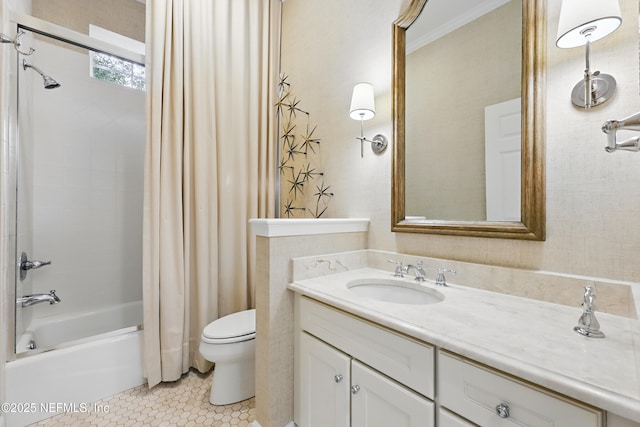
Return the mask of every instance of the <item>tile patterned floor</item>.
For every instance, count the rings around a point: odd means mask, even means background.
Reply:
[[[175,383],[163,383],[149,390],[146,384],[96,402],[96,408],[104,408],[102,412],[90,411],[86,413],[69,413],[61,414],[31,425],[48,427],[69,426],[75,427],[94,426],[121,426],[125,427],[168,426],[185,426],[189,427],[204,426],[229,427],[233,426],[248,427],[255,418],[255,398],[234,404],[223,406],[213,406],[208,402],[213,373],[201,374],[194,371],[190,371]]]

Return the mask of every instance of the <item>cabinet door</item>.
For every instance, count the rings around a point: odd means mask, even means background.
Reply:
[[[349,392],[350,376],[350,357],[330,346],[305,333],[301,333],[300,340],[300,378],[297,383],[298,399],[300,406],[300,417],[298,421],[299,427],[325,427],[329,426],[342,427],[349,427],[350,421],[350,396]]]
[[[439,408],[439,420],[438,427],[476,427],[476,425],[469,422],[448,411],[443,408]]]
[[[434,427],[434,407],[432,402],[390,379],[376,372],[355,360],[352,360],[352,427]]]

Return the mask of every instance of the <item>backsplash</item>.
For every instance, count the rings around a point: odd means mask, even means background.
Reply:
[[[583,300],[583,290],[585,285],[590,284],[596,288],[596,303],[598,311],[620,316],[636,319],[640,296],[640,284],[610,280],[592,277],[568,275],[560,273],[501,267],[479,264],[373,250],[356,251],[297,258],[292,259],[293,279],[300,280],[368,267],[388,271],[392,275],[395,267],[389,263],[389,259],[400,261],[404,264],[415,264],[418,259],[423,261],[428,280],[434,281],[439,267],[456,270],[456,274],[447,276],[448,283],[456,285],[466,286],[504,294],[574,307],[578,310]]]

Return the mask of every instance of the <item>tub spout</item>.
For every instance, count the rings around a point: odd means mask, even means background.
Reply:
[[[17,298],[16,303],[21,305],[22,307],[26,307],[40,303],[44,302],[48,302],[52,305],[61,302],[60,298],[56,294],[56,290],[50,290],[49,294],[38,294],[28,295]]]

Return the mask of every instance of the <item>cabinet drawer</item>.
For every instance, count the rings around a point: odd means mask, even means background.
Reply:
[[[518,426],[545,427],[564,426],[603,427],[603,414],[600,410],[575,402],[564,397],[519,381],[500,373],[448,353],[440,352],[438,365],[439,385],[439,397],[441,405],[469,420],[481,426],[514,427]],[[499,405],[502,405],[502,418],[497,414]]]
[[[302,297],[299,304],[300,327],[309,333],[338,348],[346,353],[412,389],[432,399],[434,395],[434,348],[349,315],[306,298]]]

